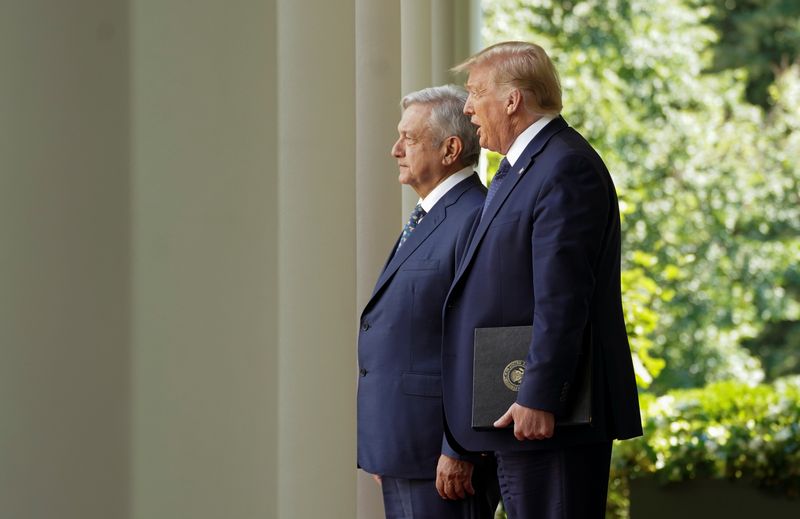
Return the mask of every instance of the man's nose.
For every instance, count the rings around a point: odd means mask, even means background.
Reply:
[[[468,97],[463,109],[463,113],[466,115],[473,115],[474,113],[471,100],[471,97],[472,96]]]
[[[401,141],[399,138],[394,144],[391,149],[391,153],[393,157],[402,157]]]

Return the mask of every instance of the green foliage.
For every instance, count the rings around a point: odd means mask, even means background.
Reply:
[[[769,114],[745,101],[746,71],[735,69],[710,74],[718,32],[705,23],[717,13],[710,2],[627,0],[491,0],[485,2],[485,42],[518,39],[539,42],[549,51],[563,79],[565,118],[599,150],[617,184],[623,221],[623,295],[639,385],[660,393],[671,387],[696,387],[715,380],[736,379],[755,384],[764,378],[760,357],[776,352],[764,335],[774,323],[800,321],[800,202],[799,198],[800,134],[800,71],[797,66],[787,68],[768,91],[774,107]],[[769,349],[742,347],[744,340]]]
[[[765,372],[766,380],[771,380],[791,374],[800,372],[800,322],[794,321],[781,321],[768,323],[758,337],[744,341],[743,345],[761,360]]]
[[[715,48],[711,71],[742,69],[747,73],[745,94],[749,102],[766,108],[772,105],[773,100],[769,93],[769,89],[781,71],[797,60],[800,52],[800,3],[795,0],[697,0],[696,5],[710,5],[714,7],[707,20],[718,32],[720,36]]]
[[[697,478],[715,478],[747,481],[751,484],[793,497],[800,497],[800,376],[777,380],[773,385],[752,386],[735,382],[723,382],[711,385],[701,390],[674,390],[658,398],[648,395],[641,400],[645,433],[644,437],[615,445],[611,479],[624,486],[629,478],[654,477],[663,483],[685,481]]]
[[[800,375],[778,380],[770,385],[751,385],[732,381],[715,383],[702,389],[675,389],[660,397],[645,393],[641,399],[644,433],[643,437],[615,444],[612,460],[607,517],[628,518],[628,481],[633,478],[652,477],[663,483],[687,481],[697,478],[714,478],[746,481],[750,484],[792,497],[800,497]]]
[[[490,185],[493,178],[497,170],[502,159],[502,155],[495,152],[488,151],[486,152],[487,166],[487,186]]]

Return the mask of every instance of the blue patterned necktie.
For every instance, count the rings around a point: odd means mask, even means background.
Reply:
[[[411,214],[408,221],[404,227],[396,250],[399,250],[402,245],[422,220],[425,215],[427,214],[420,204],[417,204]]]
[[[481,217],[482,219],[493,198],[499,189],[502,183],[505,179],[511,167],[507,159],[503,158],[496,173],[495,174],[490,184],[485,200]]]

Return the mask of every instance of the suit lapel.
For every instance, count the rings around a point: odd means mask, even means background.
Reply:
[[[477,174],[473,174],[449,190],[434,206],[409,236],[400,249],[395,253],[399,239],[395,243],[393,250],[394,255],[388,259],[373,291],[372,297],[378,292],[411,255],[446,218],[447,208],[456,202],[467,189],[480,184]]]
[[[481,241],[492,221],[502,207],[508,197],[522,177],[528,172],[535,162],[536,156],[540,154],[553,136],[568,126],[565,120],[560,116],[547,124],[534,138],[527,146],[518,160],[508,173],[508,177],[494,196],[492,207],[489,207],[481,219],[467,249],[455,277],[456,282],[462,273],[470,263]]]

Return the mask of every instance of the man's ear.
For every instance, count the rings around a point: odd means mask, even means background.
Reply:
[[[444,152],[442,159],[442,164],[446,166],[454,164],[458,159],[462,151],[463,147],[461,140],[456,136],[450,136],[445,139],[441,145]]]
[[[508,93],[506,97],[505,106],[507,114],[508,116],[516,112],[522,108],[524,104],[524,97],[520,89],[516,88],[512,88]]]

